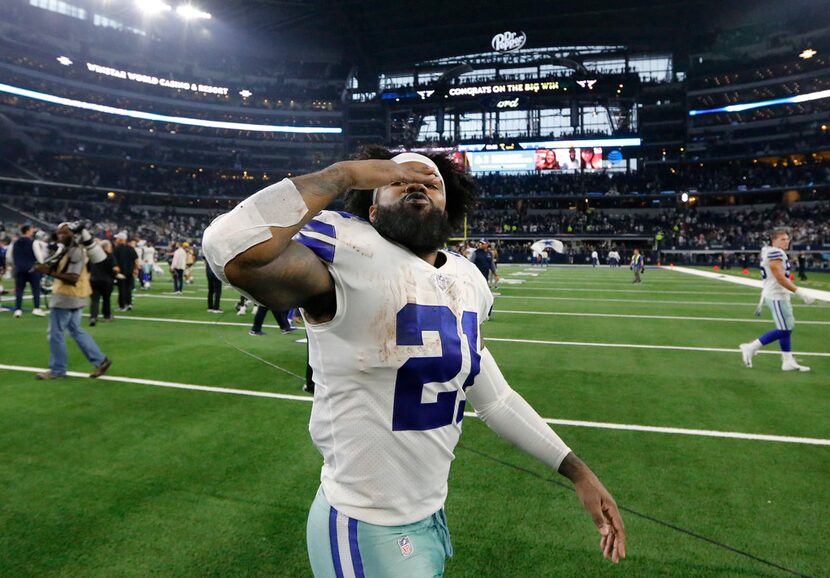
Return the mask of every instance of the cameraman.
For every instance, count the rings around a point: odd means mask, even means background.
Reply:
[[[112,363],[102,352],[90,335],[81,329],[80,323],[82,311],[91,292],[90,277],[86,267],[87,251],[93,256],[93,261],[98,262],[105,258],[103,250],[82,226],[71,227],[69,223],[62,223],[58,229],[57,234],[60,245],[56,254],[46,263],[36,264],[33,269],[39,273],[48,274],[54,278],[48,336],[50,350],[49,371],[37,374],[36,379],[47,380],[63,378],[66,374],[68,361],[64,332],[68,331],[86,357],[94,367],[90,377],[98,377],[104,374]],[[78,236],[82,246],[76,242],[76,232]]]

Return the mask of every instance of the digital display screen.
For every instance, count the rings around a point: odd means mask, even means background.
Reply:
[[[494,172],[526,172],[541,171],[564,172],[613,170],[620,161],[616,159],[620,152],[616,150],[615,160],[605,159],[602,147],[568,148],[481,152],[465,152],[467,164],[471,173]]]

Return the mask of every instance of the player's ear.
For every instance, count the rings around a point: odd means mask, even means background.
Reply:
[[[375,219],[377,211],[377,208],[375,204],[374,204],[369,207],[369,219],[370,223],[373,223]]]

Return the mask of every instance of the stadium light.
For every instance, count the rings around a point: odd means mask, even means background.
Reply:
[[[816,55],[817,51],[811,48],[807,48],[798,55],[803,59],[809,59]]]
[[[172,7],[161,0],[135,0],[136,5],[144,14],[153,15],[163,12],[171,11]]]
[[[332,134],[342,134],[342,128],[334,127],[323,127],[276,125],[269,125],[231,122],[172,116],[107,106],[52,95],[0,83],[0,92],[7,93],[60,105],[94,111],[112,115],[125,116],[150,121],[220,129],[241,130],[270,133]],[[169,132],[175,135],[175,130]]]
[[[55,59],[60,63],[60,64],[65,66],[69,66],[73,64],[72,60],[65,56],[60,56]]]
[[[211,19],[212,15],[197,8],[190,4],[181,4],[176,9],[177,14],[186,20],[203,19]]]

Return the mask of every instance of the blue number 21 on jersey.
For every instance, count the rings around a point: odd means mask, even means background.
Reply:
[[[393,431],[436,429],[462,420],[465,403],[462,399],[456,413],[455,406],[458,390],[454,389],[438,393],[435,402],[421,403],[424,385],[430,383],[446,383],[457,377],[462,370],[462,342],[457,331],[457,318],[449,307],[441,305],[420,305],[411,303],[404,306],[397,314],[397,346],[423,346],[423,331],[439,332],[441,344],[441,357],[413,357],[406,361],[397,372],[393,409]],[[461,326],[470,355],[471,367],[462,387],[465,389],[472,384],[480,369],[480,356],[477,351],[478,333],[478,316],[476,312],[466,311],[462,313]]]

